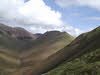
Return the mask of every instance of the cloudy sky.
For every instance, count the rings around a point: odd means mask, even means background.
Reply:
[[[11,26],[18,26],[23,27],[33,33],[45,33],[43,32],[54,30],[65,31],[75,36],[77,36],[81,33],[86,32],[90,30],[99,26],[100,26],[100,0],[0,0],[0,22],[3,23],[7,24]]]

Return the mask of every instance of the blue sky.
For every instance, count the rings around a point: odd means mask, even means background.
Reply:
[[[74,36],[78,36],[80,34],[84,32],[86,32],[99,26],[100,24],[100,0],[1,0],[0,3],[0,23],[3,23],[14,27],[14,26],[18,27],[22,27],[29,31],[33,33],[44,33],[48,31],[58,30],[61,31],[65,31],[69,33]]]
[[[24,0],[24,2],[28,2],[30,0]]]
[[[72,25],[74,27],[78,28],[82,30],[87,31],[90,29],[100,26],[100,11],[94,8],[92,8],[85,6],[74,6],[70,7],[69,5],[69,7],[65,7],[63,8],[56,4],[55,1],[56,0],[44,0],[46,4],[52,8],[53,10],[57,10],[57,11],[61,12],[62,16],[62,20],[68,24],[68,25]]]

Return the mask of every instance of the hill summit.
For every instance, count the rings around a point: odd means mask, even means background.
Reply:
[[[99,59],[100,55],[100,27],[97,27],[97,28],[89,32],[85,33],[84,33],[79,36],[69,44],[54,54],[49,57],[45,60],[35,65],[31,71],[27,74],[25,75],[40,75],[46,72],[47,72],[49,73],[45,74],[46,75],[83,75],[81,74],[88,75],[99,75],[100,73],[100,57]],[[49,71],[49,70],[53,70],[52,71],[48,72]],[[54,70],[51,69],[55,68]],[[60,65],[61,64],[63,65]]]
[[[39,36],[36,36],[36,35],[29,32],[23,28],[19,27],[13,27],[7,26],[3,24],[0,24],[0,36],[9,36],[13,38],[15,38],[21,40],[28,40],[26,39],[30,40],[28,39],[32,40],[34,40]]]
[[[65,32],[53,31],[49,31],[43,34],[38,34],[40,33],[34,34],[33,34],[29,32],[23,28],[17,27],[13,27],[7,26],[3,24],[0,24],[0,65],[3,65],[1,66],[0,67],[0,74],[9,75],[21,75],[19,74],[23,75],[23,74],[26,70],[31,68],[31,67],[36,65],[38,63],[46,59],[50,56],[54,54],[63,48],[71,42],[75,38],[69,34]]]

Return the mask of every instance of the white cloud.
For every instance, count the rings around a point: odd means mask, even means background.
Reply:
[[[21,0],[17,0],[19,1],[15,0],[0,0],[0,19],[2,19],[9,20],[7,19],[11,20],[15,18],[18,14],[17,10],[21,5],[22,7],[23,1]]]
[[[30,19],[29,23],[32,24],[33,24],[33,23],[38,25],[38,24],[42,23],[40,24],[47,25],[51,25],[49,26],[53,25],[58,26],[62,24],[62,23],[61,19],[60,21],[61,15],[59,12],[52,10],[51,9],[51,8],[46,5],[42,0],[31,0],[23,6],[19,8],[19,11],[21,14],[22,15],[28,19]]]
[[[0,0],[0,22],[5,22],[13,26],[13,25],[16,26],[20,26],[26,28],[34,33],[45,33],[43,32],[54,30],[67,31],[72,34],[75,35],[79,35],[80,31],[75,29],[76,28],[70,27],[72,26],[65,25],[61,19],[62,16],[60,12],[53,10],[48,6],[45,4],[43,0],[31,0],[25,3],[24,4],[24,0]]]
[[[45,4],[42,0],[30,0],[29,2],[25,3],[24,4],[24,0],[1,0],[0,5],[0,17],[7,20],[11,21],[13,20],[18,22],[16,23],[23,24],[34,24],[39,25],[41,23],[43,25],[53,25],[58,26],[62,24],[62,23],[61,19],[60,21],[61,15],[59,12],[52,10],[51,9],[51,8],[46,5]]]
[[[62,29],[64,31],[66,31],[70,34],[74,36],[77,36],[84,32],[84,31],[77,28],[75,28],[71,26],[65,27],[67,26],[63,26]]]
[[[87,6],[92,8],[96,8],[96,9],[100,10],[100,0],[55,0],[56,4],[62,7],[75,6]]]

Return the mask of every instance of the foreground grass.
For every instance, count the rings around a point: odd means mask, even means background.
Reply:
[[[55,69],[45,74],[46,75],[100,75],[100,49],[97,49],[97,50],[90,52],[92,53],[87,53],[80,57],[75,59],[75,60],[69,62],[65,62],[61,65],[59,66]]]

